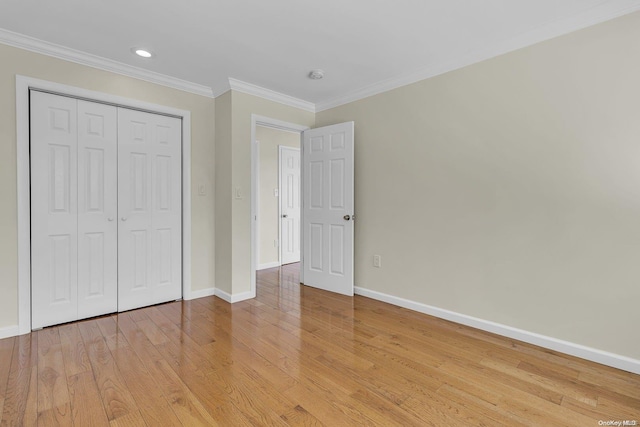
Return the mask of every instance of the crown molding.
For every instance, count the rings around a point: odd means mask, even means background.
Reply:
[[[24,35],[0,28],[0,43],[41,54],[110,72],[138,79],[202,96],[213,98],[213,93],[210,87],[198,84],[140,68],[87,53]]]
[[[537,28],[515,37],[467,54],[452,58],[444,62],[372,84],[348,93],[342,96],[316,104],[316,112],[320,112],[414,83],[458,69],[532,45],[631,13],[640,10],[640,0],[611,0],[595,6],[588,10],[576,15],[548,22]]]
[[[314,113],[316,112],[316,106],[314,103],[306,101],[284,94],[249,83],[238,80],[233,78],[229,78],[229,83],[230,89],[259,97],[265,99]]]
[[[234,90],[314,113],[323,111],[385,92],[458,69],[522,48],[640,10],[640,0],[610,0],[599,4],[579,14],[548,22],[539,27],[518,36],[470,53],[450,58],[443,62],[371,84],[338,97],[317,104],[229,77],[229,86],[216,92],[210,87],[194,83],[83,52],[0,28],[0,43],[80,64],[203,96],[214,98],[230,90]]]

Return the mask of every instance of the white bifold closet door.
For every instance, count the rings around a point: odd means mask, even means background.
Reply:
[[[117,108],[39,92],[31,92],[31,193],[32,303],[32,327],[37,328],[117,311],[117,195],[116,157],[117,153]]]
[[[181,278],[181,119],[121,108],[118,112],[118,174],[120,183],[118,197],[119,228],[118,233],[119,269],[118,278],[119,288],[117,308],[121,311],[181,298],[182,293]]]
[[[31,218],[32,276],[32,329],[181,298],[181,120],[67,97],[32,91],[30,100],[31,118]]]

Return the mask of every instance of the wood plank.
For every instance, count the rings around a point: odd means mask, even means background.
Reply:
[[[110,427],[151,427],[154,425],[150,425],[145,422],[140,412],[135,410],[134,412],[130,412],[125,415],[118,418],[110,421]]]
[[[88,321],[79,322],[78,326],[84,342],[100,396],[109,421],[125,416],[131,413],[137,413],[136,404],[130,392],[126,386],[123,378],[116,364],[96,321],[92,320]]]
[[[288,425],[295,426],[318,426],[316,427],[324,426],[324,424],[314,416],[308,412],[305,408],[297,404],[294,408],[292,408],[281,415],[281,417]]]
[[[52,417],[60,422],[67,423],[61,419],[70,417],[70,401],[62,349],[58,328],[46,328],[37,332],[38,340],[38,412],[49,411],[48,417]]]
[[[12,355],[4,403],[1,426],[36,425],[38,412],[37,403],[37,334],[30,334],[16,337]]]
[[[68,383],[71,400],[71,418],[74,425],[79,426],[109,426],[109,421],[92,372],[81,372],[68,377]]]
[[[7,387],[15,341],[15,337],[0,339],[0,418],[3,411],[4,403],[7,392]]]
[[[213,426],[217,424],[201,403],[194,395],[165,360],[159,350],[153,346],[144,333],[127,313],[119,316],[119,327],[139,359],[155,382],[170,405],[177,418],[185,425],[209,425]],[[140,320],[145,320],[139,317]]]
[[[81,335],[77,323],[69,323],[58,327],[65,367],[65,373],[69,376],[91,371],[91,367]]]
[[[125,383],[133,398],[145,423],[152,426],[159,425],[177,425],[181,424],[165,397],[160,390],[158,384],[152,375],[150,375],[144,364],[130,346],[121,332],[113,318],[102,318],[97,323],[106,340],[115,362],[123,376]]]

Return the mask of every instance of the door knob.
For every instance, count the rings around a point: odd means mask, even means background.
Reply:
[[[287,214],[283,214],[282,217],[282,218],[286,218],[289,216]]]
[[[351,219],[350,215],[344,215],[343,219],[347,221],[349,221]]]
[[[115,219],[113,217],[109,217],[108,220],[110,222],[111,222]]]
[[[123,221],[126,221],[128,219],[125,217],[121,217],[122,222]]]

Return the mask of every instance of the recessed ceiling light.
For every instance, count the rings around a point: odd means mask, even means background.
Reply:
[[[154,56],[154,53],[148,50],[140,48],[135,47],[130,50],[135,54],[143,58],[150,58]]]
[[[316,70],[311,70],[308,75],[309,78],[314,80],[318,80],[323,78],[324,76],[324,71],[320,69],[314,69]]]

